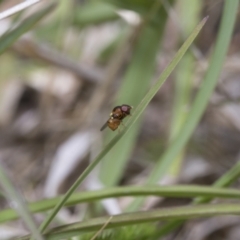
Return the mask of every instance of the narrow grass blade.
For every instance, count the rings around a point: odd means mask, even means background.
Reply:
[[[48,216],[41,225],[40,229],[42,233],[47,227],[67,200],[88,175],[100,161],[110,150],[126,133],[130,130],[131,126],[135,123],[149,103],[154,96],[176,66],[183,56],[206,22],[208,18],[204,18],[195,29],[179,50],[173,59],[167,67],[163,72],[158,80],[152,87],[143,99],[139,105],[134,112],[131,120],[126,123],[126,126],[123,131],[112,139],[103,150],[99,154],[92,163],[88,166],[71,187],[63,197],[54,208],[52,212]]]
[[[223,189],[215,187],[209,187],[181,185],[175,186],[156,186],[133,186],[119,187],[100,190],[96,191],[76,193],[69,198],[65,204],[65,206],[72,206],[81,203],[87,203],[98,200],[103,199],[116,197],[131,196],[148,196],[171,197],[180,197],[187,198],[198,197],[225,198],[240,199],[240,191],[233,189]],[[57,197],[55,198],[43,200],[29,204],[28,209],[33,213],[43,212],[52,209],[60,199],[62,197]],[[0,212],[0,223],[7,222],[7,221],[14,220],[18,218],[18,214],[12,209],[5,209]],[[240,171],[238,171],[238,176],[240,175]]]
[[[238,161],[232,168],[214,183],[213,186],[222,187],[227,187],[229,186],[237,180],[240,176],[240,161]],[[167,234],[171,232],[175,229],[181,226],[186,221],[180,220],[174,220],[176,221],[172,221],[166,224],[160,229],[158,234],[156,235],[159,237],[165,236]],[[194,204],[198,204],[207,203],[217,197],[217,196],[213,197],[202,197],[195,199]]]
[[[225,12],[223,18],[222,24],[214,53],[208,71],[204,80],[201,86],[201,89],[197,95],[187,119],[186,122],[173,143],[161,158],[159,159],[158,164],[150,176],[148,183],[152,183],[158,181],[162,177],[169,167],[171,165],[172,161],[187,142],[198,123],[207,105],[213,91],[216,85],[224,62],[228,47],[230,42],[234,24],[236,18],[237,6],[239,1],[236,0],[232,1],[227,1],[225,5]]]
[[[48,6],[33,14],[29,17],[26,19],[12,30],[8,32],[1,36],[0,41],[0,55],[10,46],[20,37],[25,33],[30,30],[33,26],[45,16],[53,10],[55,6],[55,4],[50,4]]]
[[[240,175],[240,161],[238,161],[231,169],[220,178],[213,184],[213,186],[218,187],[227,187],[229,186],[237,180],[239,179]],[[195,204],[206,203],[211,201],[213,199],[208,197],[203,197],[201,198],[197,198],[194,202]]]
[[[25,223],[28,228],[36,240],[43,240],[43,238],[40,233],[36,226],[30,213],[28,210],[27,206],[24,203],[21,197],[14,188],[11,182],[6,175],[4,170],[0,164],[0,185],[5,191],[7,195],[9,201],[14,208],[15,208],[19,215]]]
[[[185,121],[188,115],[191,106],[191,102],[193,90],[193,85],[194,71],[196,63],[193,53],[189,50],[184,56],[181,61],[174,74],[174,92],[173,96],[174,100],[171,121],[169,143],[171,146],[171,143],[175,138],[179,132]],[[178,24],[184,37],[189,34],[199,21],[201,6],[203,2],[199,1],[186,0],[182,0],[180,4],[178,1],[179,15]],[[169,178],[174,178],[178,177],[181,171],[184,159],[185,149],[183,149],[176,157],[172,165],[169,174],[172,176]],[[188,8],[185,7],[188,6]]]
[[[169,169],[177,155],[183,148],[186,144],[190,138],[194,130],[199,122],[204,111],[205,110],[212,93],[217,83],[225,58],[231,38],[239,2],[238,0],[234,0],[232,1],[226,1],[225,4],[223,17],[216,45],[211,61],[209,68],[199,91],[193,103],[187,119],[181,130],[180,130],[178,135],[163,155],[159,160],[149,178],[147,181],[148,184],[154,183],[160,180]],[[129,210],[135,210],[139,208],[143,200],[144,199],[137,199],[129,208]]]
[[[139,31],[139,35],[136,43],[134,46],[134,50],[131,62],[122,81],[121,87],[118,92],[118,96],[116,101],[116,105],[124,103],[135,107],[139,103],[146,93],[149,88],[156,62],[156,57],[163,34],[164,33],[165,25],[168,16],[160,1],[155,1],[151,9],[144,18],[144,23]],[[136,141],[140,126],[140,118],[131,129],[126,138],[120,140],[116,146],[107,154],[102,163],[101,167],[100,178],[105,186],[112,186],[117,184],[122,176],[128,160]],[[155,18],[159,19],[153,24],[152,20]],[[111,137],[113,133],[109,133],[107,137]]]
[[[0,20],[1,20],[12,15],[17,13],[35,4],[39,2],[41,0],[30,0],[28,1],[23,2],[19,4],[18,4],[11,8],[6,10],[6,11],[0,13]]]
[[[213,216],[226,215],[240,215],[240,204],[216,204],[214,205],[210,204],[208,205],[196,206],[192,206],[172,207],[161,209],[156,209],[149,211],[137,212],[117,215],[113,216],[111,220],[105,228],[108,229],[130,225],[151,222],[182,219],[187,219],[207,217]],[[88,220],[55,228],[48,231],[44,236],[47,240],[63,239],[75,236],[83,232],[96,231],[105,224],[108,220],[110,216],[105,216],[107,217],[102,217]],[[26,240],[30,238],[28,236],[17,239],[20,240]]]

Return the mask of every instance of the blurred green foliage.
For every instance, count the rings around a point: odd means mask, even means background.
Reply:
[[[78,59],[83,47],[79,38],[68,49],[64,47],[64,38],[67,30],[74,29],[75,33],[80,34],[86,29],[103,24],[117,24],[122,30],[108,45],[103,47],[98,57],[99,64],[108,65],[111,58],[119,47],[128,40],[128,36],[133,32],[136,36],[129,55],[128,65],[123,69],[122,78],[118,84],[117,92],[109,93],[111,99],[115,99],[115,105],[125,104],[133,105],[135,109],[141,103],[151,85],[156,64],[156,58],[161,48],[161,44],[169,14],[161,1],[153,0],[102,0],[104,1],[94,0],[81,3],[70,1],[59,1],[57,9],[54,4],[50,4],[21,21],[22,13],[15,15],[11,25],[6,33],[1,36],[0,41],[1,67],[0,82],[5,82],[15,74],[21,77],[33,67],[34,63],[31,59],[28,63],[7,50],[24,34],[32,29],[37,42],[45,41],[68,56]],[[147,143],[147,147],[154,157],[152,163],[157,162],[148,179],[148,183],[156,182],[166,174],[175,162],[177,176],[181,168],[183,155],[180,155],[180,161],[176,164],[178,154],[185,146],[206,108],[209,99],[217,82],[226,54],[232,31],[238,4],[237,0],[225,2],[224,20],[217,41],[217,45],[204,82],[195,100],[191,104],[192,83],[194,64],[194,58],[190,52],[186,54],[176,73],[176,85],[174,112],[172,119],[171,134],[168,149],[164,152],[165,141],[160,138]],[[107,141],[114,135],[113,141],[104,148],[102,152],[96,159],[96,165],[109,150],[104,160],[100,174],[101,179],[106,186],[117,185],[124,173],[128,161],[136,145],[141,127],[141,117],[132,127],[130,123],[133,119],[137,120],[141,113],[138,108],[138,117],[129,118],[126,126],[131,128],[124,138],[118,141],[125,133],[126,129],[116,136],[116,132],[107,134]],[[95,239],[125,239],[154,240],[156,231],[155,224],[143,224],[112,230],[106,230]],[[200,2],[189,1],[189,5],[185,0],[181,10],[180,21],[184,27],[182,31],[183,36],[188,35],[189,29],[193,28],[198,20],[198,14],[202,8]],[[45,224],[44,228],[46,228],[63,204],[94,167],[83,174],[65,196],[65,200],[55,199],[55,210]],[[141,23],[130,24],[122,19],[117,12],[126,9],[140,15]],[[215,183],[221,187],[231,184],[239,175],[239,166],[237,165],[226,176]],[[157,233],[162,236],[173,231],[175,227],[181,225],[183,221],[176,221],[172,221]],[[89,239],[95,234],[80,235],[81,240]],[[184,109],[186,105],[192,105],[193,107],[189,115]],[[12,211],[6,213],[6,220],[10,216],[16,217]],[[209,210],[203,213],[210,217],[211,206],[208,206]],[[46,20],[47,24],[35,25],[41,20]],[[44,201],[39,203],[38,208],[44,209]],[[225,214],[223,209],[218,206],[219,214]],[[175,0],[169,0],[170,5],[174,6]],[[50,22],[47,18],[48,13],[52,13]],[[180,216],[174,216],[179,219],[185,214],[181,212]],[[136,210],[140,205],[133,203]],[[201,201],[209,201],[212,199],[208,198]],[[190,210],[187,216],[192,216]],[[149,102],[154,94],[148,98]],[[141,104],[142,110],[146,107]],[[233,209],[230,205],[229,212]]]

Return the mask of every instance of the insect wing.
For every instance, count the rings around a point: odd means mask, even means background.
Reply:
[[[100,131],[103,131],[108,125],[108,121],[106,121],[106,123],[101,127]]]

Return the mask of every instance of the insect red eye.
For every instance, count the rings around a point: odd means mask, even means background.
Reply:
[[[129,111],[129,107],[127,106],[122,106],[121,108],[123,112],[128,112]]]
[[[126,105],[122,105],[121,108],[122,111],[126,113],[130,114],[130,110],[132,109],[130,106]]]

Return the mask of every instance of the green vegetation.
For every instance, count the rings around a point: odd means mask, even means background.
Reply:
[[[189,0],[183,0],[184,5],[190,3],[189,8],[183,8],[180,2],[172,0],[167,2],[174,10],[178,9],[182,30],[178,40],[181,44],[171,60],[164,68],[154,82],[159,55],[164,45],[164,38],[169,17],[167,6],[160,1],[91,1],[82,4],[75,2],[51,1],[36,9],[29,15],[30,7],[15,17],[10,17],[12,24],[0,38],[0,54],[8,69],[15,67],[24,68],[20,76],[29,80],[36,69],[47,69],[52,78],[62,68],[74,75],[79,83],[70,107],[59,107],[64,101],[50,95],[50,89],[56,80],[52,80],[39,97],[40,125],[25,138],[21,135],[14,140],[13,150],[22,145],[44,140],[39,152],[50,156],[60,144],[58,139],[64,139],[79,131],[94,132],[97,122],[101,120],[105,105],[125,103],[134,106],[131,117],[127,117],[121,130],[104,136],[104,146],[98,152],[98,143],[92,141],[89,148],[93,149],[83,156],[92,158],[84,169],[66,183],[67,189],[63,189],[64,194],[48,199],[39,199],[30,203],[24,201],[18,190],[18,183],[12,179],[11,174],[5,174],[11,169],[0,162],[0,185],[2,189],[1,199],[9,203],[11,207],[0,211],[0,222],[4,224],[21,218],[29,231],[28,236],[17,236],[17,239],[65,239],[75,237],[80,240],[93,239],[123,239],[154,240],[173,232],[190,219],[227,215],[240,215],[239,204],[228,203],[227,199],[240,200],[240,190],[226,188],[234,184],[240,175],[240,164],[236,163],[210,186],[179,184],[168,186],[156,185],[167,175],[178,178],[183,168],[187,146],[205,111],[219,79],[231,40],[239,4],[237,0],[225,1],[220,25],[207,70],[195,95],[192,79],[195,73],[194,69],[198,60],[194,54],[193,44],[201,31],[208,23],[207,15],[201,20],[200,14],[203,7],[201,3],[195,4]],[[140,137],[145,109],[154,101],[158,102],[159,92],[169,77],[175,77],[171,108],[172,114],[169,121],[168,137],[164,140],[168,148],[158,147],[163,153],[151,162],[148,158],[144,163],[149,170],[140,186],[121,186],[125,176],[125,171],[137,145],[146,136]],[[109,71],[99,71],[93,67],[89,72],[81,64],[81,55],[84,51],[84,43],[90,40],[85,36],[88,30],[101,28],[104,24],[115,27],[118,31],[105,46],[91,56],[95,65],[100,58],[103,69],[107,65],[111,66]],[[83,220],[68,224],[68,220],[57,225],[57,215],[63,207],[71,207],[75,210],[80,203],[92,204],[93,208],[84,214]],[[143,206],[151,196],[188,199],[193,201],[183,206],[143,210]],[[130,196],[134,199],[129,203],[124,205],[122,213],[110,217],[96,204],[99,200]],[[96,169],[100,162],[99,179],[103,185],[102,190],[76,191],[93,175],[97,175]],[[55,113],[54,120],[69,118],[61,125],[61,131],[68,134],[57,135],[58,130],[53,130],[57,125],[57,121],[49,124],[51,117],[51,107],[61,109]],[[118,12],[123,9],[134,11],[141,21],[130,20],[131,24],[124,20]],[[30,30],[33,38],[26,45],[17,46],[18,40]],[[44,185],[46,173],[33,182],[28,182],[33,192],[40,181]],[[6,82],[13,77],[7,70],[0,73],[0,83]],[[35,213],[45,213],[42,223],[33,221]],[[210,203],[215,198],[224,198],[224,203]],[[50,41],[53,46],[49,47],[41,43]],[[28,145],[27,151],[33,150],[36,145]],[[17,118],[23,109],[19,112],[12,117]],[[121,80],[115,81],[119,73]],[[22,99],[27,103],[32,102],[28,99]],[[163,136],[154,141],[159,143]],[[5,91],[3,83],[0,90]],[[52,47],[56,50],[47,52]],[[37,167],[45,167],[45,163]],[[158,112],[159,106],[154,109]],[[22,191],[27,195],[23,187]],[[32,85],[28,90],[32,90]]]

